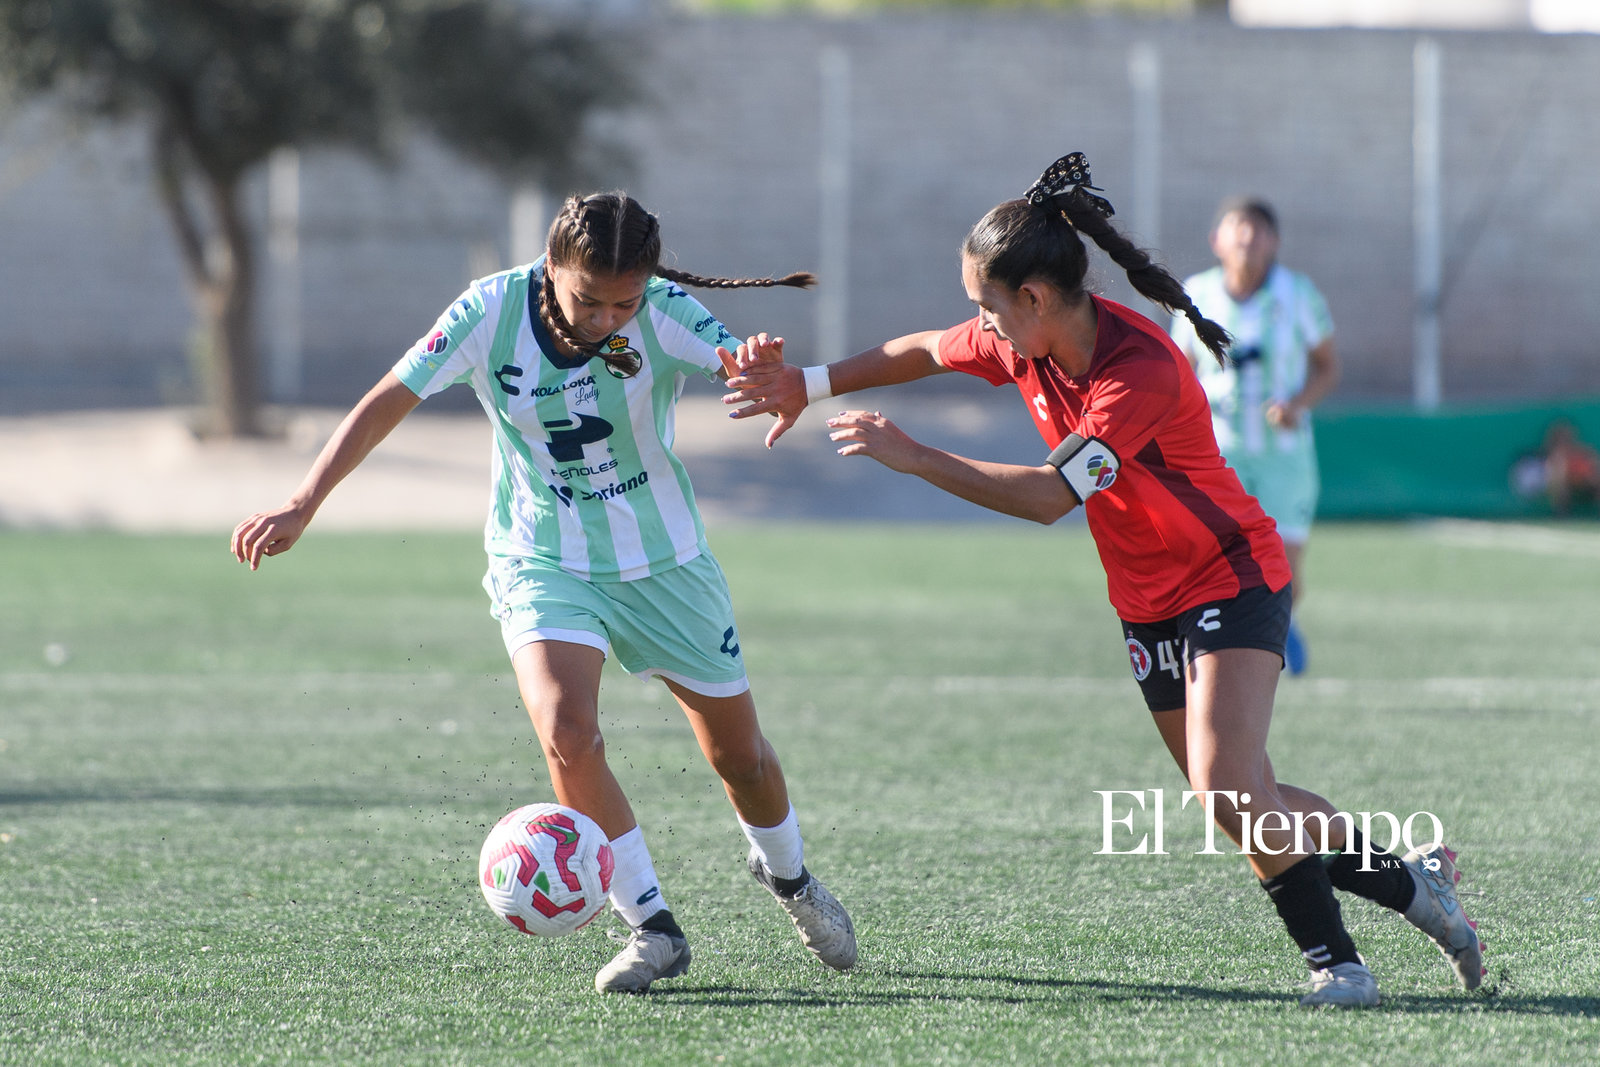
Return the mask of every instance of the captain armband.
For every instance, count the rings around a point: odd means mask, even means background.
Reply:
[[[1097,492],[1113,485],[1120,467],[1120,460],[1112,449],[1097,438],[1086,438],[1073,434],[1066,437],[1047,457],[1046,463],[1056,468],[1081,503]]]

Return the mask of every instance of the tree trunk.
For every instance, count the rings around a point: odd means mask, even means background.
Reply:
[[[240,182],[235,179],[225,182],[218,180],[211,184],[214,209],[219,221],[211,284],[205,299],[208,305],[205,404],[207,428],[212,434],[231,437],[260,435],[261,375],[255,325],[255,252],[253,238],[239,205]]]
[[[170,218],[185,267],[198,320],[197,366],[202,404],[198,430],[203,436],[228,437],[261,435],[261,376],[255,332],[255,251],[252,235],[240,205],[240,175],[214,172],[195,163],[195,156],[172,125],[163,122],[156,131],[155,154],[159,193]],[[198,211],[189,194],[191,180],[201,188],[208,210]]]

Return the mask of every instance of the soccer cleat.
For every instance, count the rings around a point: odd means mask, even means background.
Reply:
[[[1308,666],[1308,649],[1303,635],[1297,625],[1291,620],[1287,633],[1285,651],[1285,666],[1290,676],[1298,676],[1304,673]]]
[[[1455,864],[1456,854],[1439,843],[1428,852],[1408,851],[1401,859],[1411,873],[1417,889],[1414,898],[1404,917],[1429,937],[1450,963],[1455,975],[1465,989],[1471,991],[1479,986],[1486,971],[1482,961],[1483,945],[1476,931],[1476,924],[1467,918],[1454,888],[1462,876]]]
[[[1380,1001],[1377,983],[1369,969],[1363,962],[1348,962],[1313,971],[1310,980],[1311,992],[1302,997],[1300,1004],[1306,1007],[1376,1007]]]
[[[776,888],[773,878],[753,849],[748,858],[748,867],[755,879],[772,893],[799,932],[803,945],[825,964],[836,970],[848,970],[857,961],[857,947],[852,921],[844,908],[822,883],[802,868],[803,885],[793,895],[785,895]]]
[[[686,939],[658,931],[635,929],[627,939],[624,947],[595,977],[595,987],[598,992],[644,993],[648,991],[653,981],[683,975],[690,965],[691,953]]]

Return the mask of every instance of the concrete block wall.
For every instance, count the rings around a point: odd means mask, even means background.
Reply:
[[[683,268],[706,274],[766,274],[819,266],[820,52],[835,47],[849,57],[852,86],[848,344],[854,349],[907,330],[946,326],[970,314],[959,281],[955,249],[969,225],[998,200],[1019,194],[1057,154],[1083,149],[1124,221],[1181,275],[1209,265],[1205,236],[1216,201],[1232,192],[1261,193],[1277,203],[1284,226],[1283,261],[1314,276],[1330,300],[1347,369],[1341,400],[1405,400],[1410,396],[1412,239],[1412,32],[1241,30],[1222,20],[1152,21],[1026,13],[956,13],[846,19],[656,19],[627,26],[647,55],[650,101],[612,130],[630,148],[615,177],[662,217],[665,241]],[[1597,208],[1600,191],[1600,37],[1442,33],[1444,109],[1444,400],[1600,393]],[[189,307],[165,219],[148,186],[143,130],[65,131],[48,108],[32,107],[0,123],[0,412],[184,400],[189,394]],[[339,152],[307,152],[302,159],[302,305],[306,402],[347,404],[361,393],[477,273],[509,260],[507,188],[419,140],[390,171]],[[1133,215],[1134,113],[1127,63],[1136,44],[1155,48],[1161,65],[1160,231],[1150,235]],[[802,361],[816,350],[818,296],[790,291],[700,294],[733,329],[783,332]],[[1145,309],[1103,257],[1095,268],[1103,292]],[[255,187],[251,203],[264,221],[264,189]]]

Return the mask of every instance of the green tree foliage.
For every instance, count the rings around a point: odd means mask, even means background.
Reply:
[[[260,433],[261,387],[255,328],[256,244],[240,198],[243,179],[275,151],[288,146],[341,145],[388,160],[411,125],[430,131],[465,156],[511,177],[554,185],[586,179],[605,148],[588,135],[588,121],[595,112],[627,104],[635,88],[600,29],[575,17],[582,5],[562,4],[559,12],[526,0],[3,0],[0,4],[0,86],[16,99],[49,95],[79,115],[97,119],[139,119],[149,124],[157,187],[182,254],[203,338],[206,431],[227,436]]]

